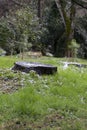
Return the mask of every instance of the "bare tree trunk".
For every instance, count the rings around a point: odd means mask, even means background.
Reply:
[[[59,11],[60,14],[64,25],[66,28],[66,25],[63,12],[62,9],[62,8],[60,0],[55,0],[55,2]]]
[[[72,40],[74,35],[74,31],[75,21],[74,22],[75,16],[75,6],[73,0],[71,0],[71,7],[69,11],[68,9],[69,13],[68,14],[66,10],[65,12],[65,9],[63,5],[62,5],[60,0],[55,0],[57,6],[61,16],[63,23],[65,27],[65,34],[66,40],[65,41],[66,47],[65,54],[66,56],[70,56],[70,54],[71,56],[70,51],[68,47]]]

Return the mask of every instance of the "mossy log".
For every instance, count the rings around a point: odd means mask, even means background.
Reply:
[[[43,74],[53,74],[57,72],[57,67],[51,65],[38,63],[30,62],[17,62],[13,65],[15,66],[11,69],[14,70],[21,71],[27,73],[28,73],[32,70],[33,70],[38,74],[42,75]]]

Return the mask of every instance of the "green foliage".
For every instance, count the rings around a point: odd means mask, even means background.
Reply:
[[[70,40],[65,37],[69,37],[69,34],[72,33],[71,25],[71,21],[72,21],[69,16],[70,16],[69,12],[71,9],[72,10],[71,14],[75,15],[74,14],[75,9],[74,6],[70,6],[71,2],[68,0],[61,0],[61,4],[63,8],[62,7],[63,14],[65,18],[66,28],[64,27],[62,19],[59,12],[56,4],[54,0],[47,0],[47,1],[43,3],[42,1],[41,6],[43,5],[43,7],[41,10],[42,16],[40,24],[37,15],[37,8],[38,0],[36,1],[30,1],[30,3],[29,5],[25,4],[23,8],[16,8],[18,9],[11,12],[10,10],[8,14],[6,14],[6,17],[2,17],[0,20],[0,47],[4,47],[2,48],[7,51],[7,54],[15,54],[17,53],[26,51],[31,49],[32,45],[37,49],[41,50],[44,53],[42,54],[46,54],[46,51],[54,54],[54,56],[65,56],[65,54],[66,44],[68,44],[68,42],[66,43],[66,39],[68,40]],[[87,31],[86,32],[87,24],[87,17],[86,15],[83,17],[79,18],[77,17],[75,21],[75,34],[73,38],[76,39],[77,42],[81,44],[79,53],[79,57],[87,57],[86,51],[87,49],[86,44],[87,46],[87,37],[86,39]],[[68,10],[69,8],[69,11],[66,11]]]
[[[7,44],[7,38],[8,40],[10,36],[12,36],[11,30],[9,30],[9,26],[8,28],[6,21],[3,20],[3,17],[0,21],[0,47],[4,47],[2,48],[7,49],[5,47]]]
[[[80,47],[79,43],[78,45],[75,39],[72,39],[71,43],[72,44],[68,46],[69,50],[70,48],[73,55],[73,58],[77,58],[78,52],[78,50]]]
[[[39,22],[37,17],[34,11],[27,6],[26,7],[26,8],[19,9],[9,15],[5,18],[2,18],[0,22],[1,22],[1,39],[0,46],[4,48],[7,52],[9,54],[14,54],[18,52],[22,52],[26,51],[30,49],[32,44],[34,44],[34,45],[38,43],[40,39],[41,30],[39,28]]]

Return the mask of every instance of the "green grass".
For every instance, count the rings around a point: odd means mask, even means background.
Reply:
[[[0,124],[4,123],[4,125],[8,124],[8,122],[14,122],[15,126],[15,122],[19,121],[23,123],[23,122],[27,122],[25,128],[28,129],[30,128],[31,130],[36,129],[34,130],[39,130],[38,124],[41,128],[41,130],[86,130],[87,128],[87,69],[82,69],[74,67],[70,67],[64,71],[62,65],[59,63],[61,59],[63,61],[67,59],[63,59],[42,57],[41,58],[35,59],[25,59],[25,61],[29,61],[40,62],[54,65],[58,67],[58,71],[56,74],[52,75],[46,75],[40,76],[33,72],[29,74],[21,75],[21,79],[25,80],[24,84],[26,84],[24,86],[14,93],[8,94],[0,94]],[[13,66],[14,62],[19,60],[21,60],[15,57],[13,58],[8,57],[0,57],[0,68],[9,68]],[[86,60],[82,60],[78,59],[77,60],[82,63],[87,63]],[[18,74],[12,75],[13,72],[11,72],[11,77],[18,76],[20,75]],[[4,77],[8,76],[8,74],[4,73],[3,75]],[[20,130],[23,130],[23,126],[21,126]]]

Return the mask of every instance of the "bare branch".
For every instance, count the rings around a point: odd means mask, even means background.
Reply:
[[[60,14],[64,25],[66,27],[65,19],[64,18],[61,5],[60,2],[60,0],[55,0],[55,2],[59,11]]]
[[[72,0],[74,3],[82,7],[83,8],[87,9],[87,0]]]

